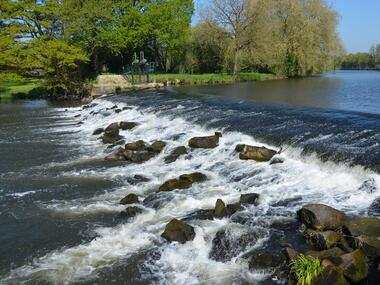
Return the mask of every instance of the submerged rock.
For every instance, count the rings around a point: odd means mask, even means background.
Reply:
[[[166,226],[164,231],[162,235],[161,236],[170,242],[175,241],[182,243],[193,240],[195,237],[195,232],[193,227],[187,224],[182,221],[176,219],[172,219]]]
[[[217,132],[212,136],[198,137],[194,137],[190,139],[188,143],[189,147],[194,148],[213,148],[217,147],[219,143],[219,139],[222,135],[221,133]]]
[[[142,209],[136,206],[131,206],[127,208],[126,209],[126,210],[121,212],[119,215],[119,217],[124,219],[128,219],[132,217],[134,217],[139,214],[142,213]]]
[[[104,129],[102,128],[98,128],[94,130],[93,135],[98,135],[104,132]]]
[[[240,152],[239,157],[242,160],[253,160],[262,162],[263,161],[269,161],[271,160],[273,156],[277,154],[277,151],[263,147],[252,146],[243,144],[240,144],[235,147],[236,151]]]
[[[366,261],[366,257],[364,253],[359,249],[354,251],[353,252],[342,255],[341,258],[342,262],[339,266],[343,271],[344,276],[349,280],[352,282],[358,282],[366,278],[368,274],[368,265]]]
[[[296,212],[298,216],[302,223],[303,223],[309,228],[317,230],[333,230],[337,229],[342,226],[345,220],[345,215],[344,213],[333,208],[322,204],[309,204],[302,207],[303,208]]]
[[[187,148],[183,146],[179,146],[181,147],[176,147],[169,155],[165,157],[165,163],[171,163],[175,161],[182,155],[184,155],[188,153]]]
[[[212,248],[209,255],[209,258],[220,262],[226,262],[230,260],[246,250],[246,249],[255,245],[258,239],[255,233],[247,232],[239,234],[231,229],[224,229],[217,232],[212,242]]]
[[[201,173],[197,172],[194,173],[181,175],[178,179],[171,179],[167,181],[159,187],[158,192],[165,191],[171,191],[177,189],[186,189],[191,187],[193,183],[198,183],[203,182],[207,180],[207,176]]]
[[[124,205],[131,204],[135,204],[139,203],[139,199],[137,195],[133,193],[131,193],[129,194],[122,199],[120,200],[120,204]]]

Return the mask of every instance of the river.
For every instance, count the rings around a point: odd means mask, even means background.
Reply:
[[[380,194],[380,72],[338,72],[305,79],[258,82],[219,86],[186,86],[98,98],[87,109],[58,107],[42,100],[0,103],[0,283],[11,284],[22,282],[29,284],[270,284],[278,282],[271,278],[271,270],[249,270],[247,255],[264,250],[280,251],[280,242],[297,244],[301,236],[295,212],[306,203],[323,203],[344,211],[349,215],[380,215],[379,210],[369,207]],[[139,124],[134,130],[121,132],[126,142],[142,139],[148,142],[162,140],[168,143],[162,154],[142,164],[111,163],[103,160],[110,151],[92,132],[96,129],[118,121],[131,121]],[[242,193],[260,193],[259,205],[248,206],[230,218],[208,220],[194,219],[189,222],[195,228],[196,238],[187,244],[165,243],[160,236],[170,218],[185,218],[196,210],[213,208],[218,197],[229,203],[235,203]],[[239,160],[234,148],[239,143],[284,148],[282,165]],[[165,164],[163,158],[175,147],[185,145],[192,136],[212,134],[216,131],[223,132],[219,147],[209,150],[194,150],[171,164]],[[223,262],[210,258],[213,237],[222,229],[229,229],[231,244],[242,235],[254,236],[254,242],[234,252]],[[154,193],[165,180],[198,170],[208,176],[208,180],[189,189],[165,193]],[[131,220],[125,221],[117,215],[126,207],[119,204],[119,200],[132,191],[143,201],[143,212]],[[135,180],[134,175],[145,175],[149,182]],[[126,110],[117,114],[111,108],[115,105]],[[369,279],[368,284],[377,284]]]

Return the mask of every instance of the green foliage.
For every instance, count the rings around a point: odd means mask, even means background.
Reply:
[[[317,258],[306,257],[305,255],[301,254],[298,258],[292,261],[290,265],[291,267],[291,271],[290,271],[295,277],[298,285],[310,285],[315,278],[322,272],[322,267],[319,259]]]

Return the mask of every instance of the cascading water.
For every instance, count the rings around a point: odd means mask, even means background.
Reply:
[[[310,109],[268,106],[241,101],[208,97],[193,98],[167,91],[147,91],[128,96],[118,95],[96,99],[89,108],[51,109],[49,116],[57,118],[57,122],[46,125],[42,123],[34,127],[35,134],[59,138],[66,148],[77,150],[57,158],[52,162],[35,165],[21,173],[11,169],[0,177],[10,185],[17,185],[16,180],[37,177],[39,182],[30,180],[32,190],[7,194],[7,200],[33,201],[33,205],[58,222],[62,221],[62,234],[74,223],[73,230],[81,231],[81,235],[69,243],[62,243],[50,250],[32,255],[33,259],[13,267],[10,272],[3,272],[3,282],[12,284],[24,281],[31,284],[47,283],[64,284],[72,283],[105,284],[115,283],[134,284],[237,284],[256,283],[271,284],[272,270],[256,270],[248,268],[247,254],[270,246],[280,248],[280,242],[297,242],[295,213],[303,204],[315,202],[326,204],[352,215],[365,215],[373,200],[379,196],[380,181],[379,168],[380,116]],[[138,122],[137,128],[120,132],[126,142],[143,139],[148,142],[163,140],[168,144],[161,154],[142,164],[106,162],[103,157],[112,151],[91,133],[96,129],[119,121]],[[228,218],[209,220],[191,219],[187,222],[195,228],[195,240],[183,244],[165,242],[160,236],[166,224],[173,218],[184,219],[197,210],[213,208],[218,197],[227,203],[237,202],[243,193],[260,193],[259,205],[247,205],[239,212]],[[281,154],[285,161],[282,165],[240,160],[234,149],[236,144],[265,145],[272,148],[289,145],[295,142]],[[192,150],[173,163],[167,165],[163,159],[176,147],[186,145],[191,137],[213,134],[216,130],[224,133],[217,148]],[[223,261],[210,257],[216,233],[223,229],[229,230],[231,243],[244,234],[254,241],[237,248]],[[191,188],[165,193],[155,192],[164,181],[195,170],[207,174],[208,180],[204,183],[194,184]],[[129,193],[136,193],[142,202],[143,212],[132,219],[126,221],[118,218],[118,213],[126,208],[118,201]],[[55,181],[56,189],[48,189],[42,180],[50,178]],[[149,182],[133,181],[134,175],[145,175]],[[118,114],[110,108],[115,105],[128,108]],[[67,186],[71,183],[79,186],[71,190]],[[60,231],[59,226],[53,226],[54,231]]]

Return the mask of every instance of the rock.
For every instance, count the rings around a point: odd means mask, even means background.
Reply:
[[[302,207],[303,208],[296,212],[298,216],[302,223],[303,223],[309,228],[322,231],[323,230],[333,230],[337,229],[342,226],[345,220],[345,215],[344,213],[333,208],[322,204],[309,204]]]
[[[118,106],[116,105],[113,106],[109,109],[113,110],[118,108]]]
[[[309,251],[305,253],[305,255],[314,258],[318,258],[321,260],[325,259],[329,259],[331,261],[335,264],[339,264],[341,261],[341,256],[346,253],[338,247],[334,247],[332,248],[327,250],[319,251]]]
[[[137,175],[139,174],[135,175],[134,175],[133,179],[138,182],[148,182],[151,180],[145,176],[141,175]]]
[[[288,263],[292,261],[297,259],[299,257],[300,253],[295,250],[294,249],[289,247],[285,247],[283,250],[283,253]]]
[[[126,160],[130,161],[134,163],[141,163],[145,162],[149,160],[155,156],[155,154],[150,152],[136,152],[129,150],[124,150],[124,152],[123,153],[126,159]]]
[[[212,136],[198,137],[194,137],[190,139],[188,143],[189,147],[194,148],[214,148],[218,146],[219,142],[219,138],[222,136],[221,133],[217,132]]]
[[[311,285],[349,285],[349,283],[345,278],[341,269],[338,268],[333,266],[329,266],[324,268],[322,272],[311,282]]]
[[[358,190],[361,191],[363,191],[369,194],[371,194],[377,191],[376,183],[374,178],[370,178],[363,182],[363,183],[359,188]]]
[[[120,204],[124,205],[131,204],[135,204],[139,203],[139,200],[137,195],[133,193],[131,193],[129,194],[122,199],[120,200]]]
[[[119,122],[118,125],[119,123],[119,128],[122,130],[130,130],[136,127],[139,124],[132,122]]]
[[[253,160],[262,162],[263,161],[269,161],[271,160],[273,156],[277,154],[277,151],[263,147],[259,147],[247,145],[237,145],[235,148],[236,151],[240,152],[239,158],[242,160]]]
[[[371,204],[368,210],[369,215],[373,215],[380,216],[380,197],[379,197],[375,199]]]
[[[220,262],[226,262],[237,256],[248,248],[254,246],[257,241],[257,236],[253,233],[248,232],[244,233],[240,233],[236,232],[232,229],[225,229],[217,232],[212,242],[212,248],[209,255],[209,258]]]
[[[165,148],[166,144],[165,142],[161,141],[157,141],[155,142],[149,146],[148,145],[147,150],[155,153],[159,153]]]
[[[104,129],[102,128],[98,128],[94,130],[93,135],[98,135],[104,132]]]
[[[226,215],[229,216],[233,215],[235,213],[241,209],[241,205],[239,201],[238,203],[230,204],[228,204],[226,208],[227,210],[227,211]]]
[[[197,172],[194,173],[181,175],[178,179],[171,179],[167,181],[159,187],[158,192],[165,191],[171,191],[177,189],[186,189],[191,187],[193,183],[197,183],[205,181],[207,178],[207,176],[201,173]]]
[[[193,227],[187,224],[182,221],[176,219],[172,219],[166,226],[164,231],[162,235],[161,236],[170,242],[175,241],[182,243],[193,240],[195,237],[195,232]]]
[[[260,252],[252,256],[249,262],[249,269],[252,270],[259,270],[278,267],[284,264],[285,260],[284,256],[280,255],[276,253],[268,252]]]
[[[243,204],[251,204],[256,205],[258,204],[259,194],[255,193],[250,193],[246,194],[242,194],[240,197],[240,203]]]
[[[142,151],[146,149],[146,144],[143,140],[139,140],[134,142],[128,143],[126,144],[125,147],[126,150],[137,151]]]
[[[118,123],[113,123],[106,128],[102,137],[102,140],[104,144],[112,144],[123,138],[119,135],[119,132]]]
[[[184,221],[201,220],[213,220],[214,216],[214,210],[206,210],[202,209],[193,212],[188,215],[183,219]]]
[[[138,214],[142,213],[142,209],[138,207],[134,206],[132,206],[127,208],[126,209],[126,210],[121,212],[119,215],[119,217],[124,219],[128,219],[132,217],[134,217]]]
[[[332,231],[328,231],[320,232],[312,230],[306,230],[305,235],[310,243],[314,246],[313,247],[319,250],[324,250],[329,249],[336,245],[341,238],[341,236],[338,232]]]
[[[105,160],[110,161],[126,161],[126,159],[124,155],[124,149],[120,147],[120,148],[116,150],[110,154],[105,157]]]
[[[115,109],[115,113],[119,113],[123,111],[120,109]]]
[[[226,210],[226,206],[224,202],[220,199],[219,198],[216,202],[215,208],[213,213],[215,217],[221,218],[225,216],[226,216],[227,212]]]
[[[171,163],[175,161],[182,155],[184,155],[188,153],[186,147],[182,146],[178,147],[176,147],[169,155],[165,157],[165,163]]]
[[[113,132],[111,131],[115,132],[119,130],[119,123],[117,122],[113,123],[112,123],[106,127],[105,132]]]
[[[342,260],[341,264],[339,266],[343,271],[344,276],[350,281],[355,283],[360,281],[366,278],[368,274],[368,265],[366,261],[366,257],[364,253],[359,249],[349,253],[345,254],[341,256],[341,260]]]
[[[367,256],[371,259],[376,258],[380,256],[380,219],[371,217],[361,217],[346,223],[344,227],[344,232],[349,236],[348,239],[352,247],[357,248],[361,248]]]

